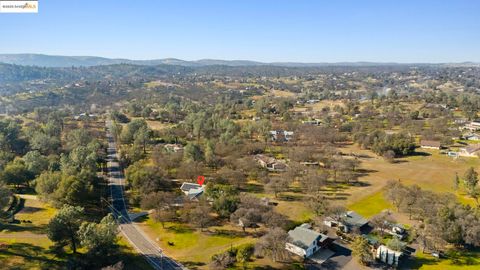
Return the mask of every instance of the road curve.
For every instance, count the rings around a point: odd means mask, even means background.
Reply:
[[[111,195],[111,210],[112,212],[120,223],[120,231],[135,248],[139,253],[143,255],[148,262],[154,269],[161,270],[185,270],[186,268],[164,255],[162,251],[129,217],[127,205],[124,198],[124,184],[125,180],[123,172],[119,164],[116,143],[112,133],[112,120],[106,120],[106,134],[108,142],[107,157],[108,176]]]

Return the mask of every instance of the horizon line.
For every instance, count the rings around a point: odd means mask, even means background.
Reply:
[[[464,64],[468,63],[473,64],[480,64],[480,62],[470,60],[449,62],[416,62],[408,61],[410,62],[392,61],[372,61],[368,60],[346,61],[336,61],[314,62],[307,62],[291,60],[285,61],[265,61],[246,59],[237,59],[215,58],[202,58],[190,60],[174,57],[153,58],[141,59],[130,58],[122,57],[111,57],[95,55],[72,55],[52,54],[35,52],[15,53],[6,53],[0,52],[0,55],[32,55],[54,57],[81,57],[100,58],[110,60],[144,61],[172,60],[176,60],[188,62],[211,61],[228,61],[235,62],[233,61],[251,62],[255,63],[268,65],[275,64],[302,64],[306,65],[325,64],[359,63],[384,64],[412,65],[417,64]]]

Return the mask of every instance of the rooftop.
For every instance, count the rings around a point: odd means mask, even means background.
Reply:
[[[472,144],[474,145],[469,145],[465,148],[466,152],[471,153],[472,153],[476,152],[480,150],[480,144]]]
[[[267,156],[259,154],[255,156],[256,159],[268,164],[271,164],[276,162],[276,159],[272,157]]]
[[[426,140],[421,140],[420,144],[421,146],[436,147],[441,147],[441,143],[440,141]]]
[[[198,197],[202,194],[203,194],[204,190],[204,189],[202,186],[201,188],[195,189],[190,189],[188,192],[187,196],[190,200],[194,199]]]
[[[312,230],[303,226],[299,226],[294,229],[295,230],[290,230],[288,233],[290,237],[291,238],[289,242],[301,248],[306,249],[310,246],[316,241],[318,240],[318,241],[322,242],[329,237],[325,235]]]
[[[184,182],[180,188],[182,191],[187,192],[191,190],[192,189],[198,189],[202,186],[196,183]]]
[[[368,220],[367,220],[357,213],[353,211],[349,211],[345,213],[344,218],[344,223],[349,226],[356,227],[361,227],[368,223]]]

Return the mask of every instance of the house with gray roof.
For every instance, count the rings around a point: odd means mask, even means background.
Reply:
[[[476,141],[480,140],[480,134],[476,133],[468,133],[470,134],[463,135],[463,137],[465,140],[469,140]]]
[[[348,211],[344,213],[334,218],[335,217],[328,217],[324,220],[324,224],[330,227],[337,227],[341,229],[341,230],[345,232],[349,232],[356,229],[360,230],[365,226],[368,224],[368,220],[364,218],[360,215],[357,213],[353,211]]]
[[[315,254],[318,251],[329,246],[334,240],[323,234],[312,230],[308,224],[303,224],[288,232],[289,237],[286,244],[286,249],[290,252],[295,254],[303,258],[309,258]]]
[[[367,224],[368,224],[368,220],[364,218],[360,215],[357,213],[353,211],[347,211],[344,215],[342,219],[343,219],[343,224],[351,229],[357,228],[359,229]]]
[[[195,183],[184,182],[180,188],[182,192],[186,195],[188,199],[193,200],[195,200],[199,198],[204,192],[205,191],[203,186]]]

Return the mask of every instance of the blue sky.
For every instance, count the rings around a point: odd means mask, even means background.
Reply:
[[[480,1],[444,0],[351,1],[261,0],[194,0],[190,1],[144,0],[39,0],[39,14],[0,14],[0,53],[40,53],[60,55],[85,55],[137,59],[149,59],[173,57],[189,60],[208,58],[219,59],[244,59],[270,62],[277,61],[323,62],[360,61],[395,62],[454,62],[471,61],[480,62]]]

